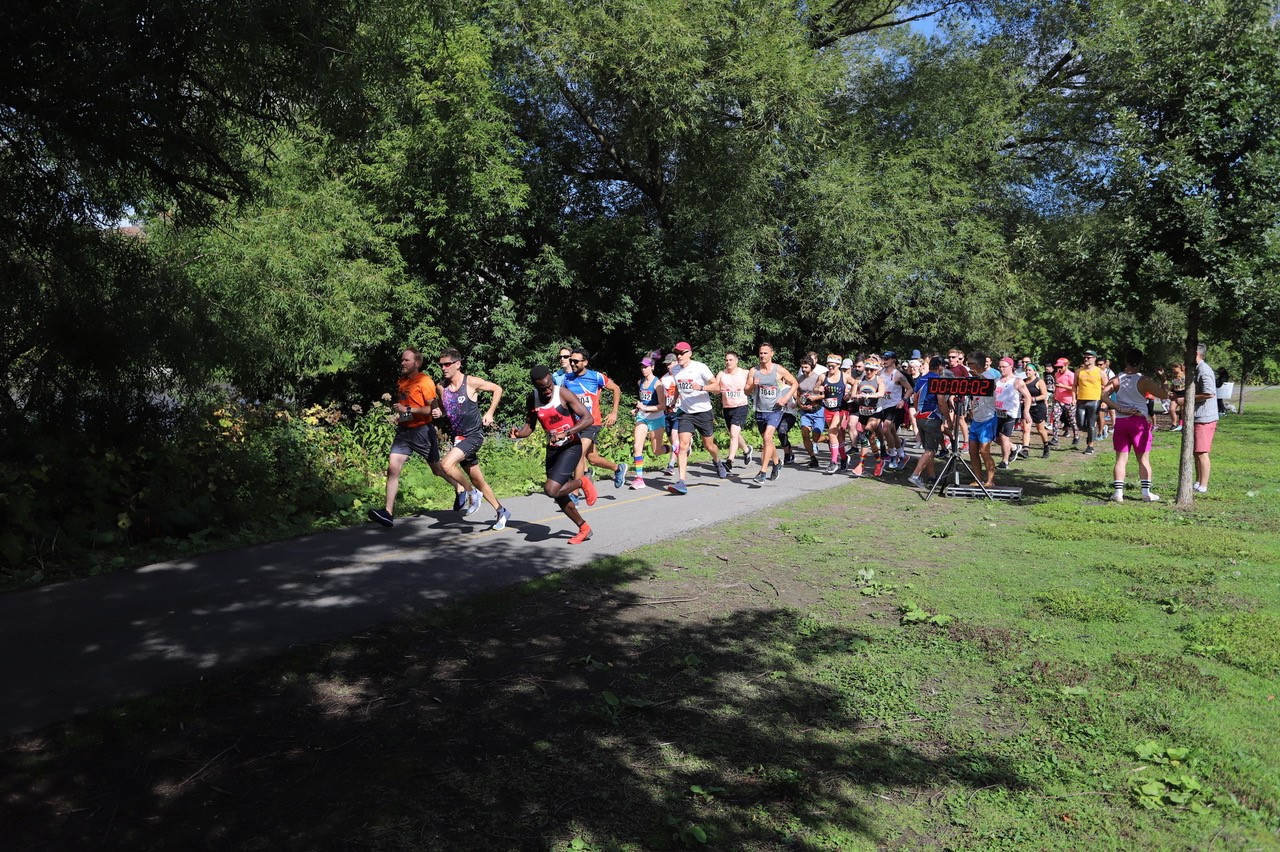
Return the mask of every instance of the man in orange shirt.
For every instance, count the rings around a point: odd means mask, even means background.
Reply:
[[[423,358],[420,352],[413,348],[407,348],[399,354],[398,398],[393,402],[392,408],[397,417],[397,432],[390,451],[387,475],[385,509],[371,509],[368,514],[371,519],[386,527],[393,526],[393,509],[398,490],[400,474],[405,464],[414,453],[423,458],[435,473],[453,484],[455,489],[466,487],[449,477],[441,466],[436,430],[433,424],[433,409],[439,409],[438,393],[434,381],[422,372]]]

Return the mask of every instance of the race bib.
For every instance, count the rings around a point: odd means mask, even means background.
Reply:
[[[859,416],[871,416],[877,413],[876,407],[872,405],[860,405],[858,410]]]
[[[725,401],[732,403],[741,403],[745,402],[745,394],[742,390],[736,389],[728,389],[725,394]]]
[[[578,398],[586,409],[588,413],[591,413],[593,409],[593,401],[590,395],[579,394]]]
[[[762,401],[770,403],[774,402],[778,395],[778,390],[777,386],[762,386],[760,389],[760,396]]]

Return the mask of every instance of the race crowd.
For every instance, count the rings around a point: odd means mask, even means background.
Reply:
[[[661,469],[670,494],[686,495],[689,457],[696,436],[720,479],[727,479],[740,455],[744,469],[751,469],[754,450],[743,432],[753,424],[762,439],[752,484],[776,480],[789,464],[857,478],[911,469],[906,482],[925,489],[936,479],[935,461],[964,453],[976,487],[991,489],[999,472],[1030,456],[1037,436],[1041,458],[1066,445],[1092,456],[1097,441],[1110,437],[1116,454],[1112,500],[1123,502],[1129,455],[1137,457],[1142,501],[1159,501],[1151,486],[1150,452],[1157,410],[1168,415],[1174,431],[1184,428],[1181,400],[1186,380],[1181,364],[1146,376],[1141,351],[1131,348],[1114,365],[1091,349],[1081,353],[1078,366],[1061,356],[1045,371],[1028,356],[993,358],[983,352],[912,353],[903,360],[893,351],[852,356],[805,354],[794,372],[776,362],[772,344],[760,343],[753,365],[744,368],[740,354],[726,351],[718,371],[693,357],[692,345],[680,340],[664,358],[657,352],[638,361],[632,459],[619,463],[597,452],[598,433],[616,425],[623,392],[615,380],[590,367],[590,355],[583,347],[561,347],[558,368],[533,367],[524,424],[509,431],[510,438],[526,438],[541,426],[547,437],[544,491],[579,529],[568,543],[584,543],[593,534],[577,507],[596,503],[595,467],[606,470],[616,488],[644,489]],[[396,436],[390,451],[385,508],[370,511],[371,520],[391,527],[400,474],[409,457],[418,455],[455,488],[455,510],[470,516],[486,501],[495,511],[494,529],[503,529],[511,516],[486,482],[477,455],[504,392],[500,385],[462,371],[463,354],[451,348],[438,355],[439,383],[423,372],[423,353],[410,347],[400,354]],[[1208,491],[1212,442],[1219,414],[1216,380],[1199,347],[1192,418],[1198,493]],[[940,392],[961,387],[929,380],[982,378],[983,393]],[[724,454],[715,440],[716,405],[730,438]],[[920,450],[912,466],[906,453],[909,442]],[[487,410],[480,411],[480,393],[490,394]]]

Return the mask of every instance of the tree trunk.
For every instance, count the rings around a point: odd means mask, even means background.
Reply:
[[[1246,355],[1242,360],[1242,368],[1240,378],[1239,395],[1236,414],[1243,414],[1244,409],[1243,405],[1247,380],[1249,374],[1250,364]]]
[[[1197,367],[1196,357],[1198,342],[1199,308],[1198,304],[1192,304],[1188,314],[1184,356],[1184,367],[1186,379],[1183,401],[1183,426],[1176,506],[1189,508],[1193,503],[1195,475],[1194,462],[1194,421]]]

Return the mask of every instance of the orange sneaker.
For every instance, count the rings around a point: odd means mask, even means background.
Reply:
[[[577,534],[569,539],[567,543],[571,545],[581,544],[588,540],[592,535],[592,531],[589,525],[583,524],[579,529]]]
[[[594,484],[589,474],[582,477],[581,482],[587,505],[592,507],[596,502],[598,497],[598,493]]]

